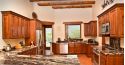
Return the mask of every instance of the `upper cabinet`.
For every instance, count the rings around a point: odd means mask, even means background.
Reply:
[[[3,32],[2,30],[3,35],[3,39],[13,39],[24,38],[28,38],[29,36],[29,31],[30,19],[21,15],[11,11],[2,11],[2,28]]]
[[[97,21],[91,21],[88,23],[84,23],[84,34],[85,36],[89,36],[96,37],[97,35]]]
[[[25,39],[26,43],[25,45],[28,46],[32,44],[30,44],[32,40],[33,41],[35,46],[36,44],[36,30],[41,30],[42,32],[42,22],[40,20],[36,19],[31,19],[30,21],[29,32],[30,30],[29,34],[29,38]]]
[[[106,33],[107,30],[109,28],[109,31],[108,36],[115,37],[124,37],[124,4],[116,4],[110,8],[98,16],[98,19],[99,23],[98,21],[99,25],[99,35],[102,36],[102,35],[107,36]],[[105,25],[105,27],[103,26],[107,23],[109,23],[109,26],[107,29]]]

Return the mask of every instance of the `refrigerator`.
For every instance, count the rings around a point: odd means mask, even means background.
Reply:
[[[44,45],[42,39],[42,30],[36,30],[36,40],[37,52],[36,50],[37,55],[41,55],[39,54],[43,53],[41,54],[45,53],[40,51],[44,49]]]

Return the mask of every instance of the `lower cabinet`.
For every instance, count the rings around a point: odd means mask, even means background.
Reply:
[[[38,52],[37,51],[39,51],[39,56],[40,55],[44,54],[42,53],[42,49],[40,49],[38,50],[38,47],[36,47],[31,49],[18,53],[20,55],[36,55]]]
[[[68,54],[80,54],[87,53],[87,46],[86,48],[87,44],[78,42],[69,42],[68,45]],[[55,54],[60,54],[60,44],[58,43],[52,43],[52,52]]]
[[[93,47],[92,46],[94,45],[88,44],[86,46],[87,48],[86,53],[87,51],[87,55],[88,57],[92,57],[93,51]]]
[[[68,53],[70,54],[74,54],[75,52],[75,43],[69,43],[68,46]]]
[[[120,54],[112,55],[108,54],[110,55],[106,55],[102,53],[100,55],[100,65],[124,65],[124,55],[123,54],[119,55]]]
[[[60,54],[60,44],[56,43],[52,43],[52,50],[53,54]]]
[[[82,43],[75,43],[75,47],[74,50],[75,48],[75,53],[78,54],[82,53],[82,46],[83,48]]]

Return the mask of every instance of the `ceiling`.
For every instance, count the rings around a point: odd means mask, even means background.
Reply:
[[[92,8],[92,5],[95,4],[95,0],[30,0],[30,2],[35,2],[40,6],[52,6],[53,9],[58,9],[71,8]]]

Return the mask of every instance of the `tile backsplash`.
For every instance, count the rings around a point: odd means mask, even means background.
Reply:
[[[124,38],[120,38],[120,47],[123,48],[124,48]],[[105,37],[106,44],[111,44],[108,42],[110,42],[109,38],[110,40],[110,37]]]
[[[4,39],[5,43],[8,44],[9,44],[13,47],[17,44],[19,44],[22,40],[25,45],[25,39]]]

